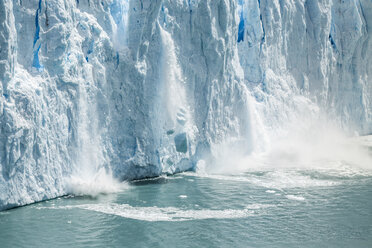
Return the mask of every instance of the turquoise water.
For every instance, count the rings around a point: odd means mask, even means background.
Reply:
[[[2,212],[0,212],[0,247],[372,247],[372,177],[371,173],[349,170],[286,170],[253,171],[234,175],[211,175],[187,173],[147,180],[137,181],[127,184],[119,193],[89,197],[80,197],[68,196]]]

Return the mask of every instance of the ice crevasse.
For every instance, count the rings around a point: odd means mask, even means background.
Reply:
[[[237,147],[240,153],[249,154],[257,150],[264,150],[271,138],[299,118],[315,118],[325,112],[345,130],[362,134],[372,134],[372,40],[372,2],[368,0],[297,0],[35,0],[1,0],[0,8],[0,210],[51,198],[69,193],[69,181],[72,177],[86,179],[94,177],[103,169],[119,180],[128,180],[193,169],[201,161],[212,161],[221,146]]]

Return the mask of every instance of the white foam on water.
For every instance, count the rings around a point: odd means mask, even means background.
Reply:
[[[171,207],[166,207],[162,208],[154,206],[152,207],[134,207],[127,204],[108,203],[106,204],[91,204],[77,205],[54,207],[39,207],[36,209],[73,209],[77,208],[112,215],[119,216],[125,218],[151,222],[158,221],[186,221],[208,219],[230,219],[245,218],[251,216],[260,214],[258,210],[271,207],[273,205],[257,204],[251,204],[242,209],[228,209],[218,210],[208,209],[190,210]]]
[[[310,176],[301,174],[301,171],[291,170],[283,170],[279,169],[277,170],[260,172],[264,175],[258,175],[254,173],[248,173],[233,175],[206,174],[204,173],[201,174],[188,172],[186,175],[212,179],[219,180],[237,182],[248,183],[253,185],[270,189],[274,189],[281,190],[291,188],[299,188],[320,187],[324,187],[335,186],[341,184],[342,182],[334,180],[324,180],[313,178]]]
[[[274,207],[276,205],[268,204],[261,204],[257,203],[255,204],[250,204],[246,206],[246,209],[250,209],[254,210],[270,208]]]

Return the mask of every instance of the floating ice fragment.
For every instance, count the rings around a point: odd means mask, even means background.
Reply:
[[[286,198],[291,199],[289,200],[303,201],[305,200],[305,198],[301,196],[291,195],[286,195]]]

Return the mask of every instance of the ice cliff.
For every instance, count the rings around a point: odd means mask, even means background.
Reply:
[[[363,134],[372,133],[372,42],[372,1],[365,0],[157,0],[0,0],[0,209],[21,205],[62,195],[68,193],[71,176],[88,180],[104,169],[120,180],[156,176],[163,173],[173,173],[194,168],[201,160],[212,161],[221,146],[227,146],[247,154],[265,148],[271,137],[299,116],[315,117],[324,112],[346,130]]]

